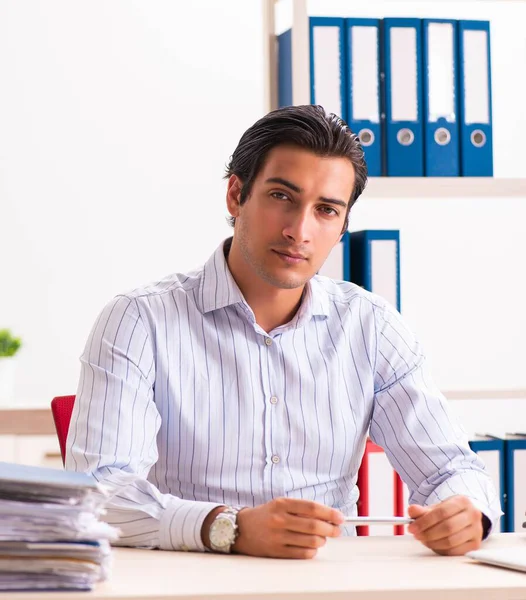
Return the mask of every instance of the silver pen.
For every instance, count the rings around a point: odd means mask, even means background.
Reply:
[[[364,516],[356,516],[352,517],[344,517],[344,523],[359,525],[404,525],[412,523],[414,519],[408,517],[396,516],[382,516],[378,517]]]

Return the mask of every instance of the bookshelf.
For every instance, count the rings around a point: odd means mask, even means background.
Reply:
[[[526,197],[526,178],[471,178],[467,177],[445,178],[418,177],[414,178],[376,177],[370,179],[363,197],[378,198],[413,198],[496,197]],[[310,71],[304,66],[309,64],[308,0],[288,0],[289,8],[292,15],[293,36],[292,41],[292,91],[294,104],[310,104]],[[270,111],[278,106],[277,95],[277,59],[275,30],[276,24],[276,6],[281,0],[263,0],[263,32],[265,67],[266,76],[264,89],[266,109]],[[526,0],[468,0],[474,4],[478,3],[525,4]]]

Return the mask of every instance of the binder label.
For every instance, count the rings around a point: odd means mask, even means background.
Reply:
[[[391,99],[392,103],[391,114],[392,121],[407,121],[414,122],[418,121],[418,83],[417,66],[418,62],[417,55],[417,33],[415,28],[403,27],[393,27],[390,31],[391,59],[390,63],[391,73]]]
[[[314,103],[322,105],[327,112],[331,112],[341,117],[343,114],[343,109],[341,99],[341,80],[340,65],[341,61],[340,52],[340,28],[336,26],[326,26],[322,27],[314,27],[313,35],[314,45],[313,51],[314,55]]]
[[[444,118],[449,122],[456,122],[455,99],[455,87],[454,28],[451,23],[428,23],[428,43],[427,47],[428,57],[428,74],[429,80],[428,103],[428,122],[437,122],[440,118]]]
[[[351,30],[352,48],[361,50],[352,52],[351,65],[352,105],[352,112],[353,120],[380,123],[379,89],[378,27],[369,26],[353,26]]]
[[[473,124],[490,124],[489,89],[488,40],[487,32],[482,30],[465,30],[463,34],[464,38],[464,74],[465,108],[464,122],[468,125]]]

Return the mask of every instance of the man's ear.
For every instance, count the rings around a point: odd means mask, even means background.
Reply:
[[[231,216],[235,218],[239,216],[239,211],[241,196],[242,183],[238,176],[234,175],[231,175],[228,181],[227,188],[227,209]]]

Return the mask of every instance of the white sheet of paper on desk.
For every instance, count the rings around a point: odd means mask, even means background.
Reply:
[[[508,548],[482,549],[469,552],[465,555],[472,559],[489,565],[502,567],[526,572],[526,547],[523,549],[515,547]]]

